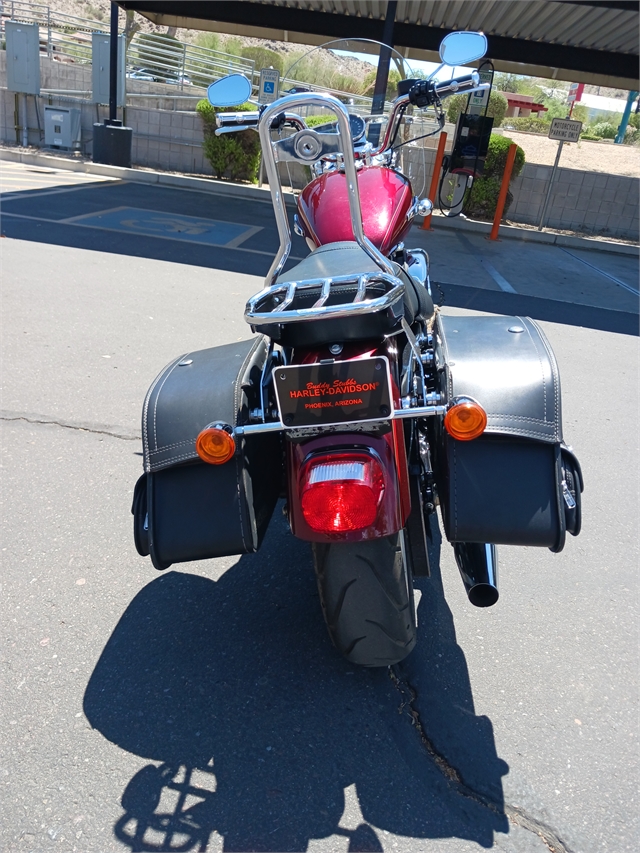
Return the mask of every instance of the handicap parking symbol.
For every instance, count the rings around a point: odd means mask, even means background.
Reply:
[[[265,81],[264,86],[264,90],[265,94],[273,94],[275,90],[275,85],[273,82],[269,81]]]

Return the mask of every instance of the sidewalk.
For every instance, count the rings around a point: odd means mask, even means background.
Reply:
[[[23,163],[28,165],[53,168],[115,178],[125,181],[179,188],[271,203],[269,187],[260,187],[217,180],[143,169],[108,166],[49,153],[38,152],[15,148],[0,147],[0,160]],[[625,255],[639,256],[639,247],[631,244],[594,238],[571,236],[550,231],[538,231],[511,225],[500,225],[499,240],[515,240]],[[447,217],[435,212],[432,217],[432,227],[435,232],[441,230],[477,233],[488,235],[491,230],[491,223]],[[287,205],[293,206],[295,202],[293,194],[285,193]]]

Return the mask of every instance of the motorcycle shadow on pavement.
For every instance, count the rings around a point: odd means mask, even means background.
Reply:
[[[497,755],[490,720],[475,716],[465,657],[456,643],[452,617],[443,597],[438,572],[420,584],[422,592],[418,646],[393,680],[388,670],[357,669],[345,662],[331,646],[322,619],[308,545],[292,538],[278,512],[259,553],[242,557],[216,581],[184,571],[169,570],[143,588],[120,619],[91,676],[83,701],[86,717],[109,741],[151,762],[132,777],[120,799],[124,811],[113,828],[118,840],[133,851],[180,851],[220,849],[222,835],[226,851],[306,851],[310,840],[342,835],[341,850],[383,851],[384,832],[416,838],[460,837],[491,848],[495,832],[509,832],[503,806],[501,778],[509,768]],[[418,706],[426,732],[439,753],[455,765],[460,777],[491,800],[491,808],[465,793],[443,773],[411,723],[410,709]],[[398,685],[418,674],[429,688],[409,706]]]

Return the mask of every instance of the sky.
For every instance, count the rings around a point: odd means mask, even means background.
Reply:
[[[435,79],[442,81],[472,73],[473,68],[444,66],[436,76]],[[439,67],[437,63],[422,61],[412,60],[405,60],[406,65],[414,71],[419,71],[429,76]],[[370,63],[375,68],[377,64],[377,58],[369,54],[346,51],[334,51],[340,55],[345,55],[352,56],[362,61]]]

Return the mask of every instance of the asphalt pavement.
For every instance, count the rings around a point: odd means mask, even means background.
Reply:
[[[415,652],[392,673],[351,668],[330,646],[322,620],[308,546],[292,538],[279,511],[258,554],[182,565],[160,574],[134,550],[130,510],[133,486],[141,470],[140,415],[145,390],[165,364],[181,353],[250,336],[241,314],[245,300],[260,288],[278,240],[270,208],[261,202],[78,176],[77,181],[30,173],[2,199],[3,335],[3,656],[1,849],[7,853],[143,851],[387,851],[463,853],[492,848],[512,852],[620,853],[638,850],[637,595],[637,259],[507,241],[491,246],[481,236],[414,232],[407,243],[428,241],[438,294],[447,312],[482,310],[538,316],[556,353],[562,376],[565,435],[582,461],[585,478],[583,532],[558,555],[534,548],[500,548],[500,601],[487,611],[468,604],[448,543],[437,543],[432,579],[420,580],[419,637]],[[296,237],[293,254],[302,257],[306,246]]]

